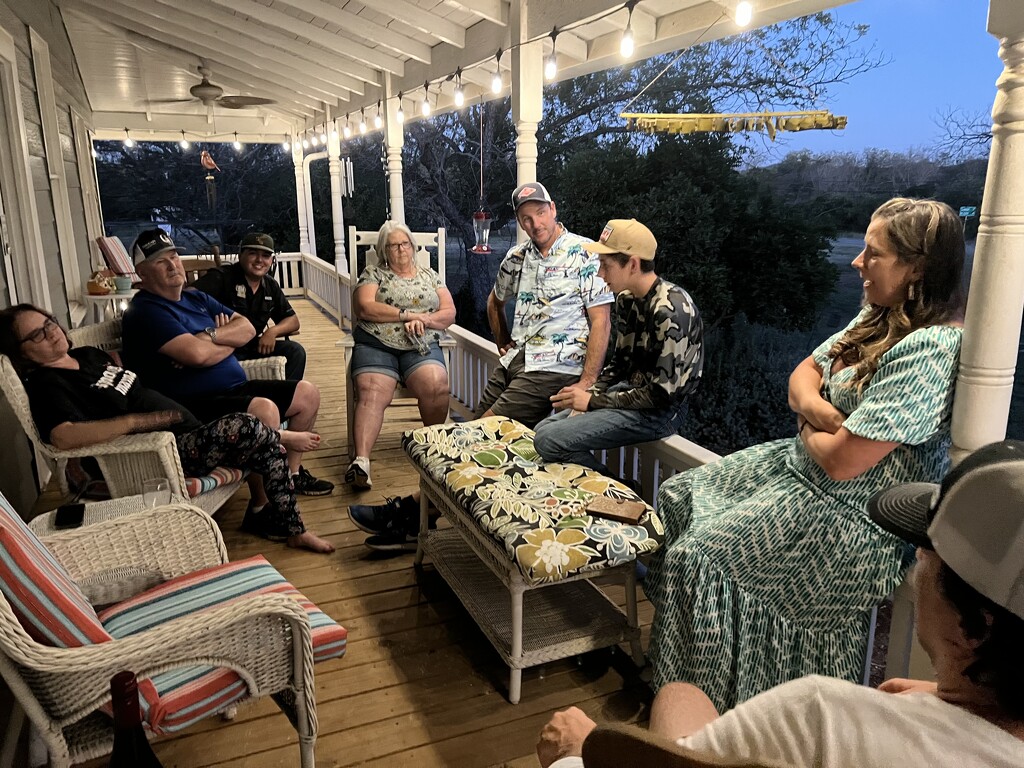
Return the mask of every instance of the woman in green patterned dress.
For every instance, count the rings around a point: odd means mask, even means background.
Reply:
[[[757,445],[700,468],[671,477],[661,488],[658,508],[666,529],[665,544],[653,561],[644,588],[656,608],[650,649],[656,687],[679,679],[702,687],[721,711],[788,680],[815,673],[858,681],[862,674],[871,610],[900,583],[914,552],[898,538],[879,529],[866,515],[866,501],[876,490],[906,481],[939,482],[947,469],[951,406],[961,340],[963,228],[955,213],[943,203],[896,198],[876,209],[865,236],[865,248],[852,263],[864,280],[865,307],[847,328],[824,342],[792,372],[788,403],[798,416],[796,437]]]

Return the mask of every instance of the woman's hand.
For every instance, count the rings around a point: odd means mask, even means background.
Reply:
[[[806,410],[798,413],[798,417],[802,417],[812,425],[815,429],[833,434],[837,433],[848,416],[819,395],[817,402],[813,402]]]
[[[815,429],[832,434],[837,433],[846,418],[845,414],[825,399],[821,394],[823,372],[811,356],[807,356],[796,368],[789,378],[788,402],[791,409],[800,417],[807,420]],[[798,428],[802,425],[798,420]]]
[[[404,323],[404,327],[407,334],[411,336],[423,336],[427,328],[426,323],[421,319],[417,318],[408,320]]]

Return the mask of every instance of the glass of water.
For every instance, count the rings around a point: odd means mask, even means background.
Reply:
[[[143,487],[143,494],[144,506],[148,509],[169,504],[171,499],[171,495],[169,485],[169,481],[165,478],[152,478],[144,480]]]

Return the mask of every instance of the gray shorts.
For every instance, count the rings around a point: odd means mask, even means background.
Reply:
[[[541,371],[525,372],[525,351],[521,350],[513,359],[507,368],[499,364],[489,380],[474,415],[479,419],[488,409],[496,415],[509,417],[531,428],[553,412],[550,397],[564,387],[578,382],[579,376]]]

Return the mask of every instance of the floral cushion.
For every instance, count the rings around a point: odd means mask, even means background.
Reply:
[[[650,506],[635,526],[589,516],[585,511],[592,496],[604,494],[612,498],[643,501],[624,484],[576,464],[541,463],[533,445],[534,431],[507,417],[492,417],[469,422],[426,427],[405,433],[402,445],[413,462],[444,490],[449,499],[468,512],[478,525],[501,545],[520,570],[526,582],[534,586],[630,562],[640,554],[652,552],[660,546],[664,531],[661,521]]]

